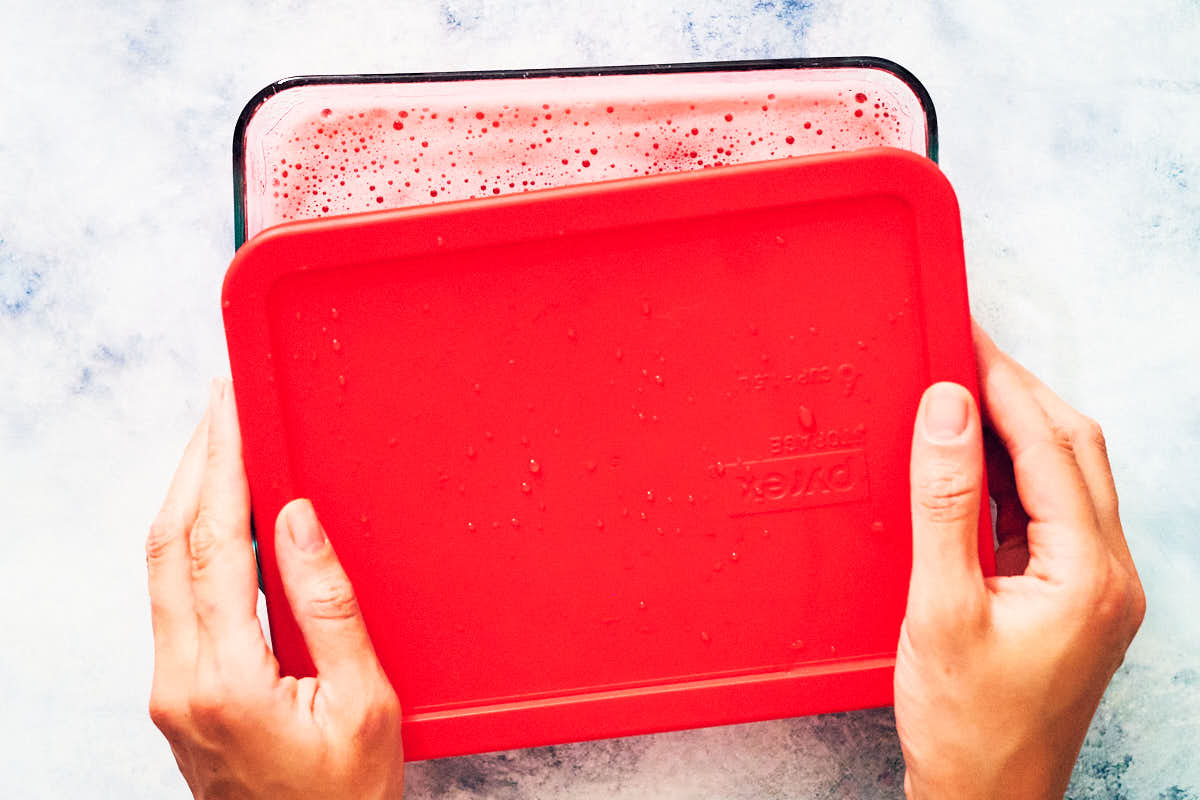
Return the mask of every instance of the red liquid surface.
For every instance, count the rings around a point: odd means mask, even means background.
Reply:
[[[246,236],[286,221],[513,193],[574,184],[886,145],[926,153],[926,120],[918,98],[906,84],[882,69],[821,68],[731,72],[488,80],[433,83],[393,83],[301,86],[273,95],[255,113],[246,130]]]

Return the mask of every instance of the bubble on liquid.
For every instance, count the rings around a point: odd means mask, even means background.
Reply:
[[[896,100],[879,94],[877,115],[845,115],[844,84],[799,80],[794,91],[778,94],[762,90],[779,76],[769,71],[740,74],[730,89],[696,102],[626,98],[614,102],[607,83],[628,81],[627,76],[569,78],[570,106],[551,111],[549,103],[530,104],[529,92],[543,90],[539,82],[514,82],[517,91],[463,107],[460,93],[433,91],[418,97],[389,96],[374,86],[344,87],[336,102],[318,110],[298,105],[263,145],[263,193],[249,195],[249,236],[277,222],[384,207],[396,208],[611,179],[706,168],[814,152],[826,146],[815,141],[811,124],[837,149],[880,145],[921,146],[920,115],[897,114]],[[642,75],[636,79],[650,88],[679,78],[673,75]],[[741,107],[759,106],[762,113],[740,114],[730,105],[741,100]],[[803,121],[806,134],[795,135]]]

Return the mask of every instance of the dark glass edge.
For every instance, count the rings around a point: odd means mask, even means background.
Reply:
[[[233,139],[233,162],[235,250],[241,247],[246,238],[245,199],[245,139],[246,129],[255,112],[273,95],[292,88],[321,84],[407,83],[529,78],[597,76],[809,68],[865,68],[882,70],[900,79],[914,92],[926,116],[926,138],[927,156],[936,163],[938,156],[937,119],[931,96],[914,74],[896,62],[881,57],[867,56],[793,58],[720,61],[536,69],[295,76],[277,81],[261,89],[245,104],[236,124]]]

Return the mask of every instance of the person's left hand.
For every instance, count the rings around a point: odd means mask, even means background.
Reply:
[[[313,678],[281,677],[277,661],[266,644],[256,613],[256,572],[250,537],[250,505],[232,387],[226,380],[214,380],[208,409],[187,447],[163,507],[150,529],[146,550],[155,650],[155,668],[149,707],[151,718],[167,739],[195,798],[359,798],[372,800],[401,797],[403,777],[399,702],[375,655],[350,584],[308,500],[294,500],[280,512],[276,525],[276,553],[288,600],[319,674]]]

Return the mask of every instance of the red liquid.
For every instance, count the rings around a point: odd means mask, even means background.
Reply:
[[[301,86],[273,95],[255,113],[246,130],[247,237],[285,221],[511,193],[581,183],[885,145],[926,153],[926,120],[918,98],[903,81],[879,69],[825,68],[467,81],[436,83],[395,83]]]

